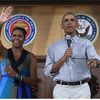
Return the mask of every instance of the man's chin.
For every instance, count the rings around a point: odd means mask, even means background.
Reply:
[[[67,29],[66,34],[70,35],[75,33],[75,30],[68,30]]]
[[[20,47],[16,45],[12,46],[15,48],[19,48]]]
[[[75,34],[73,33],[75,32],[70,32],[72,31],[66,33],[69,35]]]

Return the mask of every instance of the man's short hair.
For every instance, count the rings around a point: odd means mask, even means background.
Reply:
[[[66,15],[73,15],[77,21],[78,21],[78,20],[75,14],[71,12],[67,12],[69,13],[65,13],[62,18],[62,22],[63,24],[63,19],[64,19]]]

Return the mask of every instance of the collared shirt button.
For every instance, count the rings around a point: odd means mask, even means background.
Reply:
[[[71,75],[71,78],[73,78],[73,75]]]
[[[70,70],[72,70],[72,67],[69,67]]]

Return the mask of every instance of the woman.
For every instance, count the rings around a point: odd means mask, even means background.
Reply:
[[[3,87],[0,90],[0,98],[31,98],[31,87],[33,87],[35,89],[37,85],[37,63],[35,55],[29,52],[24,49],[23,48],[23,44],[25,40],[26,34],[27,33],[25,29],[20,27],[15,27],[12,32],[11,34],[12,44],[12,48],[8,49],[3,55],[1,62],[3,62],[2,67],[4,68],[0,71],[2,72],[2,77],[0,85],[1,85],[0,87]],[[5,13],[7,9],[11,12],[12,8],[8,9],[9,7],[5,10],[4,14]],[[3,23],[7,21],[7,20],[3,22],[1,22],[1,25],[3,25]],[[4,15],[8,16],[7,14]],[[9,17],[4,18],[6,19]],[[6,79],[3,79],[4,78]]]

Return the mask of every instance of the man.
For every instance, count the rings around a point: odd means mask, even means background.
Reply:
[[[53,77],[54,81],[57,83],[53,91],[53,97],[56,98],[68,98],[66,99],[73,98],[89,98],[91,97],[90,90],[88,83],[88,82],[91,78],[90,68],[96,68],[97,61],[99,60],[99,56],[97,55],[95,50],[91,42],[88,40],[80,37],[76,30],[78,27],[79,26],[78,21],[75,15],[74,14],[69,12],[64,15],[62,19],[62,28],[63,28],[65,33],[65,37],[59,41],[55,43],[49,47],[44,70],[46,76],[50,76]]]

